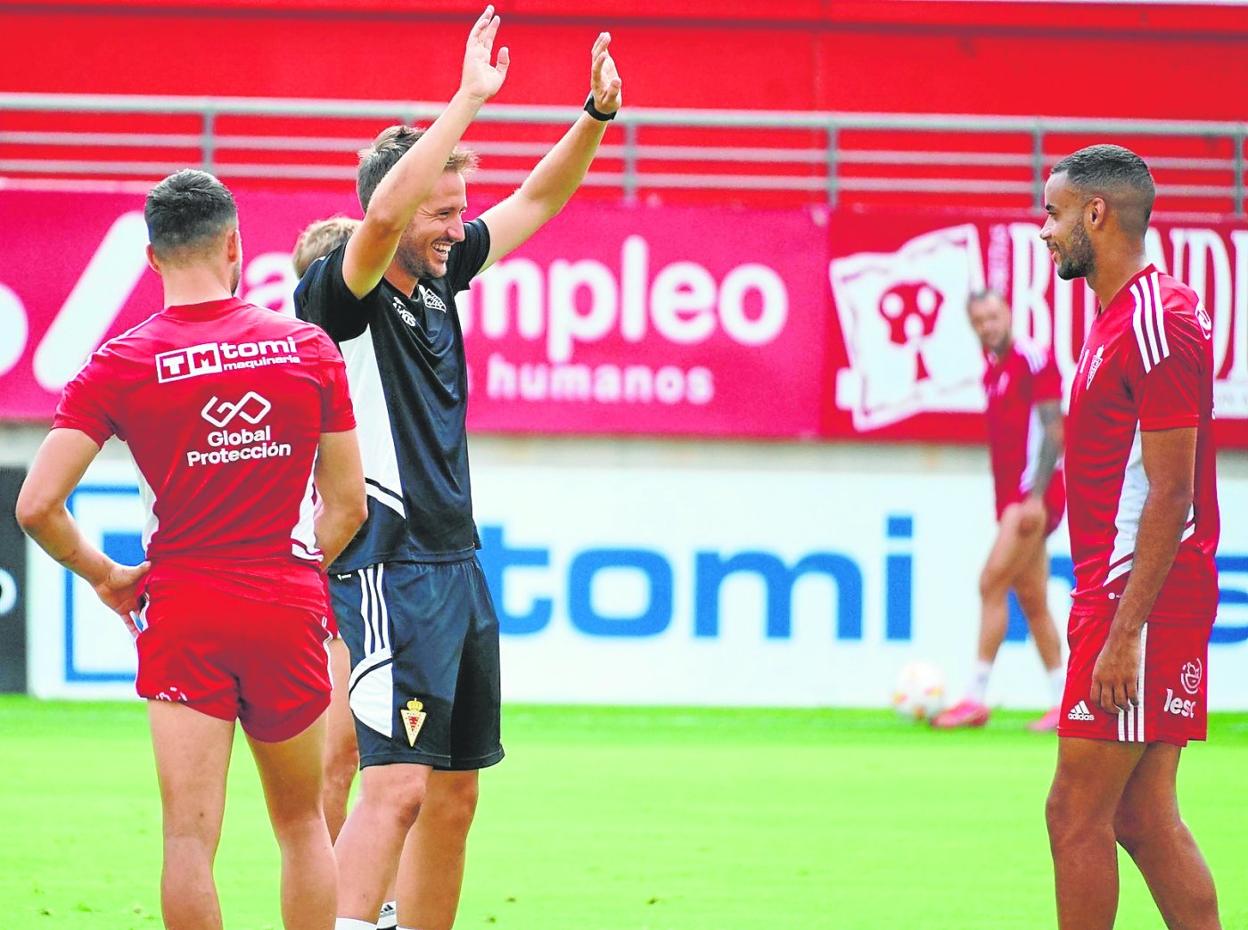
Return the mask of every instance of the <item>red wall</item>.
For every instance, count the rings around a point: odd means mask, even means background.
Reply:
[[[917,0],[872,3],[823,0],[634,0],[603,5],[581,0],[516,0],[502,4],[503,41],[512,48],[514,65],[499,103],[559,103],[580,97],[587,84],[588,49],[598,29],[611,29],[630,105],[1244,119],[1248,69],[1248,7],[1207,5],[948,2]],[[6,54],[0,57],[0,91],[86,92],[444,100],[455,88],[465,30],[479,6],[475,0],[442,0],[414,5],[393,0],[154,0],[143,3],[51,2],[6,5],[0,12]]]

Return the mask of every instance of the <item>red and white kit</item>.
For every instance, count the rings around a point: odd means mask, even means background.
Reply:
[[[1214,556],[1219,530],[1212,420],[1213,361],[1211,321],[1194,291],[1150,265],[1129,281],[1092,323],[1075,375],[1067,424],[1066,475],[1070,504],[1069,523],[1076,580],[1069,634],[1070,660],[1059,735],[1142,742],[1163,741],[1180,745],[1206,736],[1207,644],[1219,594]],[[1193,505],[1184,526],[1178,552],[1143,630],[1139,706],[1112,716],[1088,701],[1092,671],[1131,570],[1139,519],[1149,489],[1141,458],[1141,432],[1195,427],[1197,436]]]
[[[1044,432],[1037,409],[1039,402],[1061,400],[1061,379],[1052,354],[1027,340],[1015,338],[1002,357],[990,356],[983,380],[988,399],[987,418],[990,454],[994,478],[997,517],[998,521],[1007,507],[1024,499],[1031,491]],[[1045,490],[1044,500],[1047,516],[1046,535],[1052,533],[1061,521],[1067,497],[1060,459]]]
[[[344,365],[336,347],[320,328],[235,299],[168,308],[102,346],[64,391],[52,427],[81,430],[101,446],[113,434],[127,443],[138,468],[142,498],[149,514],[142,538],[152,569],[146,581],[137,688],[142,697],[182,701],[211,716],[239,720],[260,739],[285,739],[307,726],[328,705],[329,683],[324,646],[329,614],[314,532],[313,467],[320,434],[355,428]]]

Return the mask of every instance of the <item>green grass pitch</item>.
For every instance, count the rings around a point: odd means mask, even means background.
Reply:
[[[1025,732],[1026,715],[998,714],[984,732],[936,733],[883,712],[512,707],[504,712],[508,760],[484,774],[482,802],[470,844],[469,869],[458,928],[513,930],[1031,930],[1055,926],[1042,808],[1055,757],[1055,739]],[[0,926],[17,930],[137,930],[158,927],[159,811],[143,706],[136,703],[67,703],[0,698],[0,831]],[[1244,803],[1248,755],[1248,715],[1220,715],[1211,722],[1211,742],[1185,752],[1180,789],[1183,809],[1214,869],[1227,930],[1248,927],[1248,804]],[[277,855],[249,754],[241,741],[235,751],[227,815],[216,873],[229,929],[280,928],[277,913]],[[1124,858],[1119,928],[1149,930],[1162,927],[1138,873]]]

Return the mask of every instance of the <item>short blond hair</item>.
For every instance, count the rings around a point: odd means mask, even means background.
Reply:
[[[307,226],[298,237],[292,256],[292,261],[297,277],[302,278],[311,264],[318,259],[328,254],[347,241],[360,224],[360,220],[339,216],[315,221]]]

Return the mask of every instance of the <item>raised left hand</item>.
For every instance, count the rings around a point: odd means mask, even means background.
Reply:
[[[614,62],[609,52],[610,33],[602,32],[596,40],[591,53],[592,60],[591,85],[594,101],[594,106],[600,113],[609,114],[617,112],[622,104],[622,83]]]

